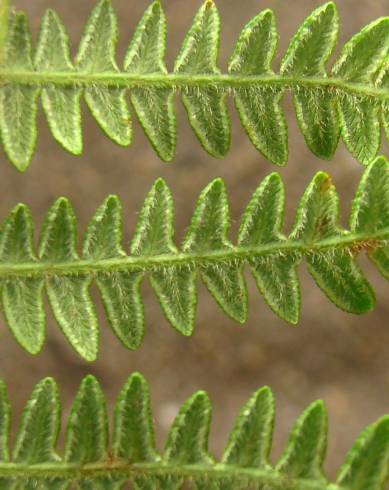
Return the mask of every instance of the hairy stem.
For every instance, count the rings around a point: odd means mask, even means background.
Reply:
[[[281,489],[285,490],[298,488],[300,490],[341,490],[339,486],[332,484],[310,480],[290,478],[271,469],[248,469],[218,464],[214,466],[189,465],[177,466],[159,463],[141,463],[128,465],[128,463],[92,464],[82,466],[69,464],[58,464],[54,463],[26,466],[11,463],[7,464],[2,463],[0,467],[0,478],[27,478],[44,479],[63,478],[67,480],[75,481],[86,478],[93,479],[100,477],[108,477],[114,479],[132,479],[138,477],[177,477],[185,479],[201,479],[205,477],[211,481],[224,480],[239,482],[243,480],[250,484],[265,484],[276,490]]]
[[[43,262],[15,263],[0,263],[0,278],[30,275],[64,275],[91,274],[100,272],[131,271],[151,271],[157,268],[164,268],[180,266],[199,267],[205,267],[209,264],[228,262],[244,262],[268,255],[287,254],[297,254],[302,256],[334,249],[343,249],[355,254],[365,248],[378,248],[388,244],[389,236],[389,228],[384,228],[377,233],[361,234],[352,233],[325,239],[310,243],[289,240],[274,242],[254,247],[232,247],[228,249],[210,251],[204,254],[190,253],[163,254],[152,256],[126,256],[108,259],[96,260],[80,260],[57,263]]]
[[[205,75],[187,74],[139,74],[120,72],[89,73],[83,72],[40,72],[28,71],[0,70],[0,84],[18,84],[42,87],[49,84],[61,86],[82,86],[101,85],[106,87],[139,88],[167,87],[176,88],[202,87],[207,86],[211,88],[230,89],[249,88],[287,88],[298,89],[303,87],[317,89],[339,91],[349,95],[374,97],[381,100],[389,100],[389,90],[385,88],[378,88],[363,84],[349,83],[341,79],[331,78],[300,78],[288,76],[274,75],[249,76],[216,74]]]

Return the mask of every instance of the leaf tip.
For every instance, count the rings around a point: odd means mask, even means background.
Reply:
[[[211,190],[216,191],[220,191],[222,192],[226,190],[226,188],[224,180],[222,178],[219,177],[214,179],[210,182],[210,184],[205,188],[208,189],[210,192]]]
[[[26,172],[30,165],[32,157],[29,155],[24,158],[17,159],[12,156],[8,155],[9,160],[16,169],[18,172],[22,173]]]
[[[205,0],[204,5],[205,8],[208,9],[215,7],[216,7],[214,0]]]
[[[117,195],[113,194],[111,194],[107,196],[107,197],[103,202],[103,206],[107,208],[116,209],[121,209],[121,203],[120,199]]]
[[[28,206],[22,203],[18,203],[13,209],[11,212],[11,215],[16,217],[19,216],[23,217],[24,218],[29,218],[31,214]]]
[[[83,345],[83,350],[79,349],[77,350],[80,355],[86,362],[91,363],[95,362],[97,358],[98,352],[98,346],[93,346],[89,349],[87,351]],[[96,378],[94,378],[96,382],[97,384],[97,382]],[[90,381],[87,383],[91,383]]]
[[[279,185],[277,184],[283,185],[283,182],[281,176],[278,172],[271,172],[266,178],[265,176],[264,182],[275,184]]]
[[[330,1],[326,3],[320,8],[323,10],[328,10],[333,11],[334,14],[336,14],[338,10],[337,7],[336,3],[334,1]]]
[[[187,403],[187,405],[188,409],[200,406],[201,407],[205,410],[207,411],[211,411],[212,409],[210,400],[208,395],[207,392],[203,391],[204,390],[199,390],[190,397]]]
[[[334,184],[333,184],[331,176],[325,172],[321,171],[316,173],[312,181],[313,185],[317,186],[320,192],[325,193],[332,188],[334,188]]]
[[[272,389],[267,385],[266,385],[258,389],[254,394],[254,399],[258,400],[264,398],[273,404],[275,399]]]
[[[94,375],[89,374],[82,379],[80,387],[81,390],[100,390],[100,385],[97,379]]]
[[[55,200],[54,205],[57,208],[66,208],[71,206],[69,199],[65,197],[61,196]]]
[[[47,377],[43,379],[36,385],[36,389],[40,389],[54,391],[56,392],[58,389],[56,381],[51,377]]]
[[[151,5],[151,9],[154,10],[158,11],[158,12],[162,9],[162,5],[161,0],[154,0]]]
[[[378,167],[385,167],[389,169],[389,162],[384,155],[379,155],[370,163],[369,167],[377,166]]]
[[[162,191],[168,190],[168,186],[165,180],[161,177],[160,177],[154,182],[152,190],[153,188],[153,190],[161,192]]]
[[[323,400],[317,400],[310,404],[306,409],[304,413],[306,418],[314,416],[313,417],[322,419],[325,424],[326,424],[328,414],[326,406]]]
[[[309,405],[309,410],[313,412],[321,413],[325,413],[326,412],[326,408],[325,404],[323,400],[317,400],[313,402],[312,402],[310,406]]]
[[[139,372],[134,372],[128,379],[126,384],[130,387],[147,387],[148,385],[147,381],[143,375]]]

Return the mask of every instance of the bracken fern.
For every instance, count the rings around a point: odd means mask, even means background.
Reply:
[[[179,249],[174,242],[173,203],[169,189],[162,179],[156,181],[144,203],[130,247],[130,256],[122,248],[122,216],[120,202],[116,196],[109,196],[99,208],[89,224],[82,246],[82,254],[78,253],[76,219],[68,199],[59,198],[49,211],[42,230],[37,254],[33,246],[33,225],[29,209],[20,203],[7,217],[0,230],[0,286],[4,313],[14,336],[23,347],[33,354],[40,352],[45,336],[45,318],[42,294],[45,288],[55,317],[70,342],[80,355],[90,361],[95,359],[98,349],[99,330],[95,309],[89,294],[89,287],[94,280],[100,291],[108,319],[114,331],[125,346],[135,350],[143,339],[144,319],[140,288],[142,280],[148,275],[168,322],[183,335],[191,335],[194,327],[197,300],[196,283],[200,277],[224,313],[242,324],[247,318],[247,292],[243,273],[244,265],[248,265],[265,300],[278,316],[293,324],[298,322],[300,310],[300,291],[297,268],[303,259],[316,282],[332,302],[345,311],[357,314],[366,313],[374,307],[375,297],[371,287],[359,268],[356,257],[365,251],[383,275],[389,279],[389,163],[380,156],[365,171],[353,202],[348,232],[339,225],[338,196],[329,176],[321,171],[315,176],[302,197],[292,230],[287,237],[283,234],[284,190],[280,176],[276,172],[269,175],[255,191],[243,215],[236,246],[228,238],[230,221],[226,192],[222,179],[213,180],[201,193],[191,223]]]
[[[2,0],[4,8],[0,30],[0,131],[5,150],[9,158],[19,170],[25,170],[33,154],[37,136],[36,122],[37,102],[40,95],[45,114],[54,137],[67,151],[79,155],[82,151],[82,120],[80,101],[82,95],[96,120],[108,136],[119,145],[128,146],[132,140],[131,119],[126,97],[128,92],[135,112],[149,139],[161,159],[169,162],[174,157],[176,145],[176,125],[173,98],[176,92],[180,93],[194,131],[205,150],[213,156],[222,158],[230,147],[230,124],[225,99],[229,94],[234,98],[242,123],[253,144],[266,158],[279,165],[285,164],[288,156],[287,127],[280,103],[285,91],[292,90],[299,125],[310,150],[320,158],[331,159],[341,136],[349,150],[362,164],[369,164],[376,156],[380,147],[381,122],[389,138],[389,17],[381,18],[369,24],[347,42],[328,75],[326,65],[336,45],[339,23],[336,5],[330,2],[317,9],[304,21],[291,41],[277,74],[271,69],[278,38],[273,11],[267,9],[250,21],[240,35],[226,74],[222,74],[217,66],[220,29],[219,14],[213,0],[207,0],[199,10],[176,59],[173,72],[168,74],[165,62],[166,22],[159,0],[150,5],[136,30],[125,57],[123,68],[119,68],[115,59],[115,49],[118,36],[117,20],[110,0],[101,0],[89,18],[75,61],[70,60],[69,41],[65,28],[55,12],[48,10],[44,17],[37,46],[33,53],[26,15],[20,12],[10,14],[8,35],[4,45],[8,19],[6,4],[9,0]]]
[[[179,490],[185,487],[196,490],[383,490],[388,479],[389,445],[389,416],[385,416],[364,430],[347,456],[334,484],[329,483],[322,469],[327,443],[327,411],[321,400],[311,404],[296,421],[285,449],[275,465],[271,465],[270,458],[275,411],[273,394],[267,386],[257,391],[243,408],[236,422],[220,461],[216,461],[207,448],[212,409],[207,393],[197,392],[184,403],[173,423],[162,456],[156,450],[148,386],[143,377],[136,372],[128,380],[118,397],[114,412],[112,441],[109,445],[107,413],[103,394],[97,380],[90,375],[84,379],[72,407],[66,431],[64,457],[59,457],[56,447],[61,417],[57,386],[52,378],[44,379],[36,386],[23,412],[12,453],[8,450],[8,436],[10,425],[10,409],[5,386],[0,382],[0,488],[8,490],[63,490],[71,488],[86,490],[120,490],[130,482],[132,490]]]

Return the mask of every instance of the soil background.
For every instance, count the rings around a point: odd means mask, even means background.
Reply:
[[[273,458],[279,455],[294,419],[311,402],[319,398],[325,401],[330,413],[329,446],[326,466],[330,475],[334,475],[346,452],[363,427],[389,411],[389,286],[363,257],[361,263],[377,293],[377,305],[373,313],[360,317],[343,313],[328,301],[302,265],[300,269],[303,302],[301,323],[293,328],[275,316],[265,304],[248,273],[247,278],[250,297],[249,320],[245,326],[236,325],[223,314],[204,287],[200,285],[197,323],[193,339],[185,339],[168,326],[147,280],[142,287],[146,316],[146,333],[143,345],[136,353],[125,350],[114,336],[102,312],[101,302],[94,287],[92,293],[98,306],[101,329],[101,345],[98,362],[86,364],[73,352],[47,310],[47,340],[41,355],[31,358],[15,342],[1,317],[0,324],[0,376],[8,383],[16,421],[34,384],[47,375],[55,377],[60,387],[65,419],[82,376],[92,372],[101,382],[110,408],[126,377],[137,369],[149,379],[160,446],[181,403],[197,389],[206,389],[215,407],[210,446],[218,456],[221,452],[234,419],[242,405],[259,386],[270,385],[276,394],[277,414]],[[233,223],[232,236],[234,240],[242,211],[259,182],[272,171],[278,170],[285,181],[287,192],[286,231],[290,228],[300,195],[318,170],[329,171],[340,194],[342,219],[346,225],[352,197],[363,170],[341,144],[332,163],[319,160],[309,152],[298,129],[289,94],[283,102],[290,130],[290,157],[287,167],[277,169],[256,152],[244,134],[231,100],[229,101],[233,135],[231,150],[224,160],[215,160],[204,152],[190,129],[183,106],[177,97],[178,135],[177,156],[171,165],[159,161],[134,117],[134,144],[128,149],[117,147],[105,137],[84,106],[84,153],[79,159],[64,152],[53,140],[40,109],[38,146],[32,163],[26,174],[20,174],[8,164],[3,152],[0,156],[0,215],[2,220],[17,202],[30,205],[38,232],[46,212],[56,198],[62,195],[70,198],[79,219],[80,237],[97,207],[109,193],[119,194],[123,204],[126,242],[132,236],[138,212],[146,194],[157,177],[164,177],[172,190],[176,205],[177,243],[181,239],[189,222],[198,194],[212,178],[221,177],[226,181]],[[224,71],[239,33],[245,23],[265,7],[275,10],[281,35],[275,69],[298,25],[321,2],[304,0],[283,1],[279,0],[218,0],[222,23],[220,66]],[[94,0],[14,0],[15,6],[28,12],[35,41],[44,9],[56,9],[70,32],[74,54]],[[341,21],[340,46],[370,21],[389,13],[388,0],[338,0]],[[164,0],[168,23],[168,65],[170,70],[200,2],[196,0]],[[133,31],[148,3],[144,0],[112,0],[121,25],[118,60],[122,60]],[[383,143],[382,152],[388,154],[388,148]]]

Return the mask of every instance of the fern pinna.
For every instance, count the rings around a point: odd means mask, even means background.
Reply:
[[[189,336],[193,332],[197,302],[196,283],[199,277],[224,312],[238,322],[245,323],[247,316],[248,302],[243,266],[248,265],[265,300],[278,316],[293,324],[298,323],[300,311],[300,291],[297,268],[303,259],[316,282],[332,302],[345,311],[357,314],[366,313],[374,307],[375,297],[371,287],[358,266],[357,256],[364,251],[385,277],[389,279],[389,164],[384,157],[379,157],[366,169],[353,203],[349,232],[340,226],[338,196],[328,174],[320,172],[315,176],[302,197],[291,233],[287,236],[283,235],[284,188],[278,173],[270,174],[255,191],[243,215],[236,245],[232,245],[228,236],[230,221],[226,192],[223,182],[219,179],[213,180],[201,193],[191,223],[180,248],[173,241],[173,203],[169,189],[162,179],[157,180],[146,199],[140,214],[128,256],[122,248],[122,216],[120,202],[116,196],[109,196],[99,208],[89,224],[82,246],[82,255],[78,254],[76,218],[68,200],[60,197],[48,212],[41,234],[37,254],[33,246],[33,225],[29,210],[25,205],[17,205],[0,228],[0,280],[3,311],[16,340],[32,354],[40,352],[45,336],[45,316],[42,296],[45,289],[55,317],[70,342],[80,355],[91,362],[97,356],[99,331],[95,309],[89,294],[89,287],[94,280],[100,292],[109,322],[122,343],[130,349],[136,349],[142,341],[144,330],[144,318],[140,287],[145,276],[149,278],[167,319],[181,334]]]
[[[8,437],[10,426],[10,409],[5,385],[0,383],[0,489],[14,490],[63,490],[71,488],[86,490],[121,490],[130,482],[133,490],[180,490],[188,483],[193,490],[384,490],[389,475],[389,416],[385,416],[364,430],[349,453],[337,476],[336,483],[330,484],[325,476],[322,468],[327,445],[327,411],[321,400],[311,404],[296,421],[285,449],[275,465],[271,465],[270,458],[275,411],[273,394],[267,386],[254,393],[237,418],[227,445],[219,462],[209,453],[208,444],[212,408],[207,393],[198,392],[186,401],[175,418],[162,455],[156,449],[148,386],[143,377],[136,372],[127,381],[118,397],[114,410],[112,441],[109,445],[107,413],[103,394],[96,378],[89,376],[83,380],[69,416],[65,439],[64,456],[60,457],[55,449],[60,427],[60,405],[57,387],[53,379],[45,379],[36,386],[24,409],[12,453],[8,450]]]
[[[172,73],[168,73],[165,62],[166,22],[159,0],[152,3],[141,20],[126,54],[123,69],[119,69],[114,55],[118,36],[117,21],[110,0],[101,0],[90,16],[74,63],[70,58],[69,41],[65,28],[55,12],[49,10],[44,16],[37,46],[33,54],[27,19],[21,11],[7,16],[6,4],[10,0],[2,0],[3,10],[0,43],[4,37],[5,25],[9,21],[8,33],[0,59],[0,131],[5,150],[9,158],[19,170],[25,170],[33,154],[37,135],[36,123],[37,103],[39,95],[53,136],[65,149],[74,154],[82,153],[82,118],[79,99],[83,96],[91,112],[105,133],[116,143],[127,147],[132,139],[131,118],[126,98],[129,93],[133,108],[151,143],[162,160],[169,161],[174,157],[176,145],[176,125],[173,98],[176,91],[180,93],[194,131],[205,150],[215,157],[223,157],[230,147],[230,124],[226,104],[227,95],[233,96],[242,123],[252,143],[266,158],[279,165],[286,164],[288,152],[287,127],[280,103],[285,91],[292,90],[298,123],[309,148],[321,158],[332,159],[340,136],[350,151],[361,163],[368,164],[376,157],[380,147],[381,123],[389,139],[389,17],[384,17],[372,22],[347,42],[328,75],[325,67],[336,45],[339,23],[336,6],[332,1],[315,10],[303,23],[293,38],[281,63],[279,74],[273,72],[272,65],[278,38],[274,15],[271,10],[265,10],[249,22],[240,35],[226,74],[222,74],[217,66],[220,30],[220,21],[217,9],[212,0],[206,0],[198,12],[179,53]]]

